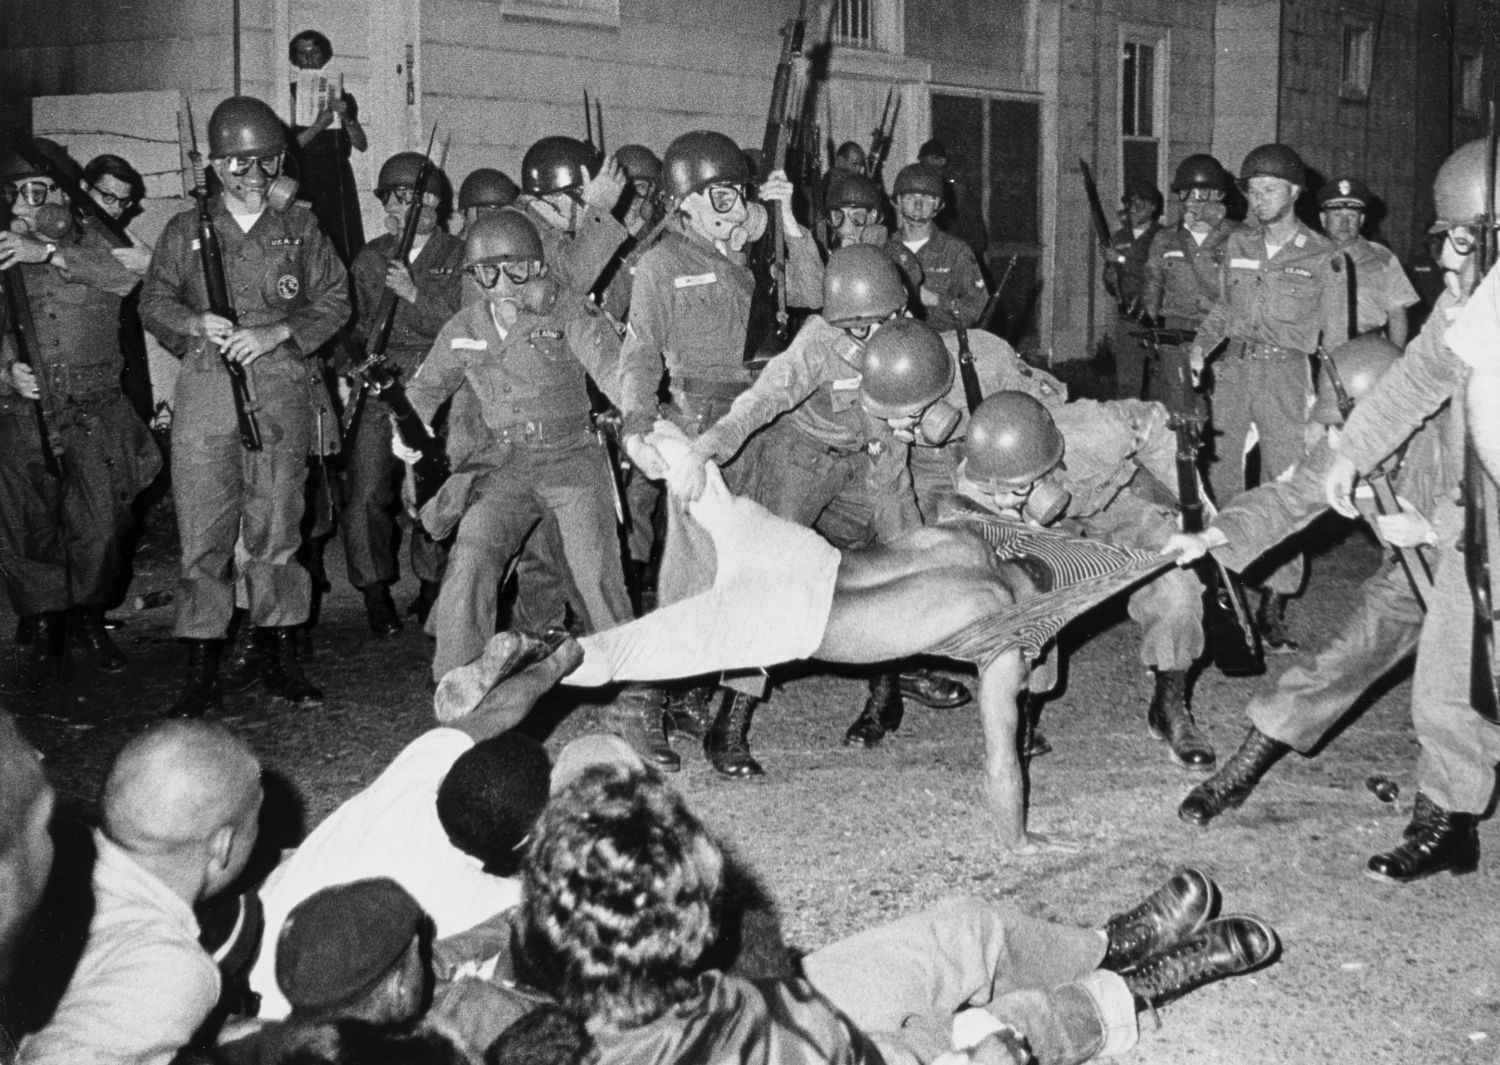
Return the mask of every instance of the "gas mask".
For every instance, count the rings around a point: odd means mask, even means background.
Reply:
[[[552,228],[571,235],[576,233],[581,196],[576,188],[537,197],[533,200],[533,208]]]
[[[405,226],[414,201],[414,189],[398,187],[389,190],[383,200],[386,213],[384,223],[386,231],[399,238]],[[430,235],[438,226],[438,197],[432,193],[427,193],[424,198],[416,233],[423,237]]]
[[[940,447],[950,439],[962,420],[960,411],[944,400],[940,399],[927,407],[920,414],[900,419],[887,420],[898,440],[923,446]]]
[[[1443,273],[1444,285],[1449,294],[1459,300],[1465,299],[1477,282],[1477,265],[1474,255],[1477,244],[1477,237],[1473,228],[1466,226],[1457,226],[1447,231],[1438,257]]]
[[[522,310],[540,315],[548,313],[558,297],[557,285],[548,278],[543,264],[522,261],[476,263],[466,268],[466,272],[489,305],[499,325],[507,330],[515,325]]]
[[[295,199],[298,183],[283,173],[283,154],[262,157],[230,156],[213,160],[214,169],[228,195],[255,213],[268,207],[276,213],[283,213]]]
[[[1071,494],[1049,475],[1033,485],[1022,512],[1025,519],[1038,525],[1045,526],[1052,524],[1062,516],[1071,500]]]
[[[70,211],[59,203],[46,203],[36,209],[29,222],[25,223],[36,237],[48,242],[57,242],[69,238],[74,233],[74,220]]]
[[[768,216],[765,206],[747,200],[742,185],[714,185],[684,198],[681,208],[693,228],[702,235],[732,252],[739,252],[766,232]]]
[[[829,208],[828,219],[833,238],[832,243],[834,247],[843,247],[866,243],[876,247],[884,245],[889,238],[888,232],[881,223],[878,209],[859,206]]]
[[[1226,209],[1222,199],[1198,198],[1195,194],[1200,190],[1191,190],[1183,200],[1182,215],[1182,222],[1185,227],[1191,229],[1211,229],[1226,217]]]

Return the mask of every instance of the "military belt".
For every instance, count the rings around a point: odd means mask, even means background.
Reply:
[[[670,388],[674,397],[680,397],[689,400],[731,402],[749,388],[749,381],[733,381],[696,377],[684,377],[679,375],[672,378]]]
[[[1282,361],[1298,358],[1309,359],[1309,353],[1276,345],[1255,341],[1231,341],[1228,350],[1230,356],[1271,361]]]
[[[587,417],[567,417],[554,419],[539,419],[513,423],[492,430],[495,437],[500,442],[522,445],[539,445],[563,442],[586,435],[589,430]]]

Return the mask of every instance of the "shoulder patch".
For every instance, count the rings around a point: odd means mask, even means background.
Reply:
[[[1305,246],[1307,242],[1307,235],[1303,233],[1298,233],[1293,240],[1293,245],[1298,248],[1301,248]]]
[[[290,236],[272,239],[269,243],[271,247],[299,247],[303,245],[304,239],[299,236],[295,237]]]
[[[564,336],[563,331],[551,328],[541,328],[532,331],[529,335],[528,339],[532,341],[540,340],[562,340]]]

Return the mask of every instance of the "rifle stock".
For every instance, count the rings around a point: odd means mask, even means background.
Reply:
[[[16,347],[16,361],[31,368],[36,381],[39,395],[32,403],[43,453],[44,465],[49,475],[58,480],[66,480],[65,446],[55,420],[49,381],[44,367],[38,366],[34,354],[35,327],[29,300],[25,287],[21,264],[15,263],[11,268],[0,273],[0,286],[4,293],[4,310]]]

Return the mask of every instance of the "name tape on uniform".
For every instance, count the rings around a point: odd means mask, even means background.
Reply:
[[[680,276],[674,279],[674,287],[681,289],[706,285],[716,283],[716,273],[710,272],[705,274]]]
[[[451,348],[455,350],[471,350],[480,351],[489,349],[487,340],[481,339],[461,337],[455,337],[451,339]]]

